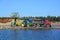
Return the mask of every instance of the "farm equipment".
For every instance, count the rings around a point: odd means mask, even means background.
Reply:
[[[18,26],[29,27],[38,27],[36,26],[43,27],[51,27],[51,22],[47,20],[35,19],[34,20],[28,19],[23,19],[25,20],[21,23],[20,19],[15,19],[14,25]]]
[[[11,26],[15,25],[13,26],[21,26],[22,24],[20,20],[21,19],[17,19],[15,18],[13,24],[12,22],[13,25]]]
[[[39,19],[35,19],[35,21],[34,19],[32,23],[33,25],[33,26],[37,27],[35,26],[46,27],[51,27],[51,22],[46,20],[46,21]]]
[[[32,26],[32,20],[26,19],[23,21],[24,27],[31,26]]]
[[[45,20],[44,23],[46,26],[47,27],[51,27],[51,22],[47,20]]]
[[[45,21],[40,19],[41,20],[37,19],[32,20],[28,19],[26,19],[23,21],[24,27],[30,26],[28,27],[38,27],[36,26],[43,27],[51,27],[51,22],[46,20]]]

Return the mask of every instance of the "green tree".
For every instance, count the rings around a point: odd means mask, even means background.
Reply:
[[[10,16],[10,17],[15,18],[14,23],[15,26],[16,24],[16,19],[19,19],[20,17],[18,12],[13,12]]]
[[[11,15],[11,17],[16,18],[20,18],[20,16],[18,12],[13,12]]]

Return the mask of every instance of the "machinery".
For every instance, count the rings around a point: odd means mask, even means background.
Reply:
[[[35,20],[34,19],[32,23],[33,25],[33,26],[37,27],[35,26],[46,27],[51,27],[51,22],[46,20],[36,19]]]
[[[20,19],[15,18],[14,21],[13,25],[16,26],[22,26],[22,24],[20,20]]]
[[[45,20],[44,23],[46,27],[51,27],[51,22],[47,20]]]
[[[37,27],[37,26],[42,27],[51,27],[51,22],[47,20],[36,19],[32,20],[30,19],[26,19],[21,23],[20,19],[15,19],[14,25],[18,26],[29,27],[34,27],[32,26]]]
[[[24,27],[31,26],[32,26],[32,20],[28,19],[26,19],[23,21]]]

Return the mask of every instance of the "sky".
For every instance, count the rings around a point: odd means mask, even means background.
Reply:
[[[17,12],[18,12],[21,17],[28,16],[49,16],[47,15],[54,16],[60,16],[60,0],[0,0],[0,17],[7,17],[11,15],[12,13]]]

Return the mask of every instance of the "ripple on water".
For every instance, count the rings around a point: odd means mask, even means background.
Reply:
[[[60,40],[60,30],[55,29],[52,29],[48,30],[0,30],[0,40]]]

